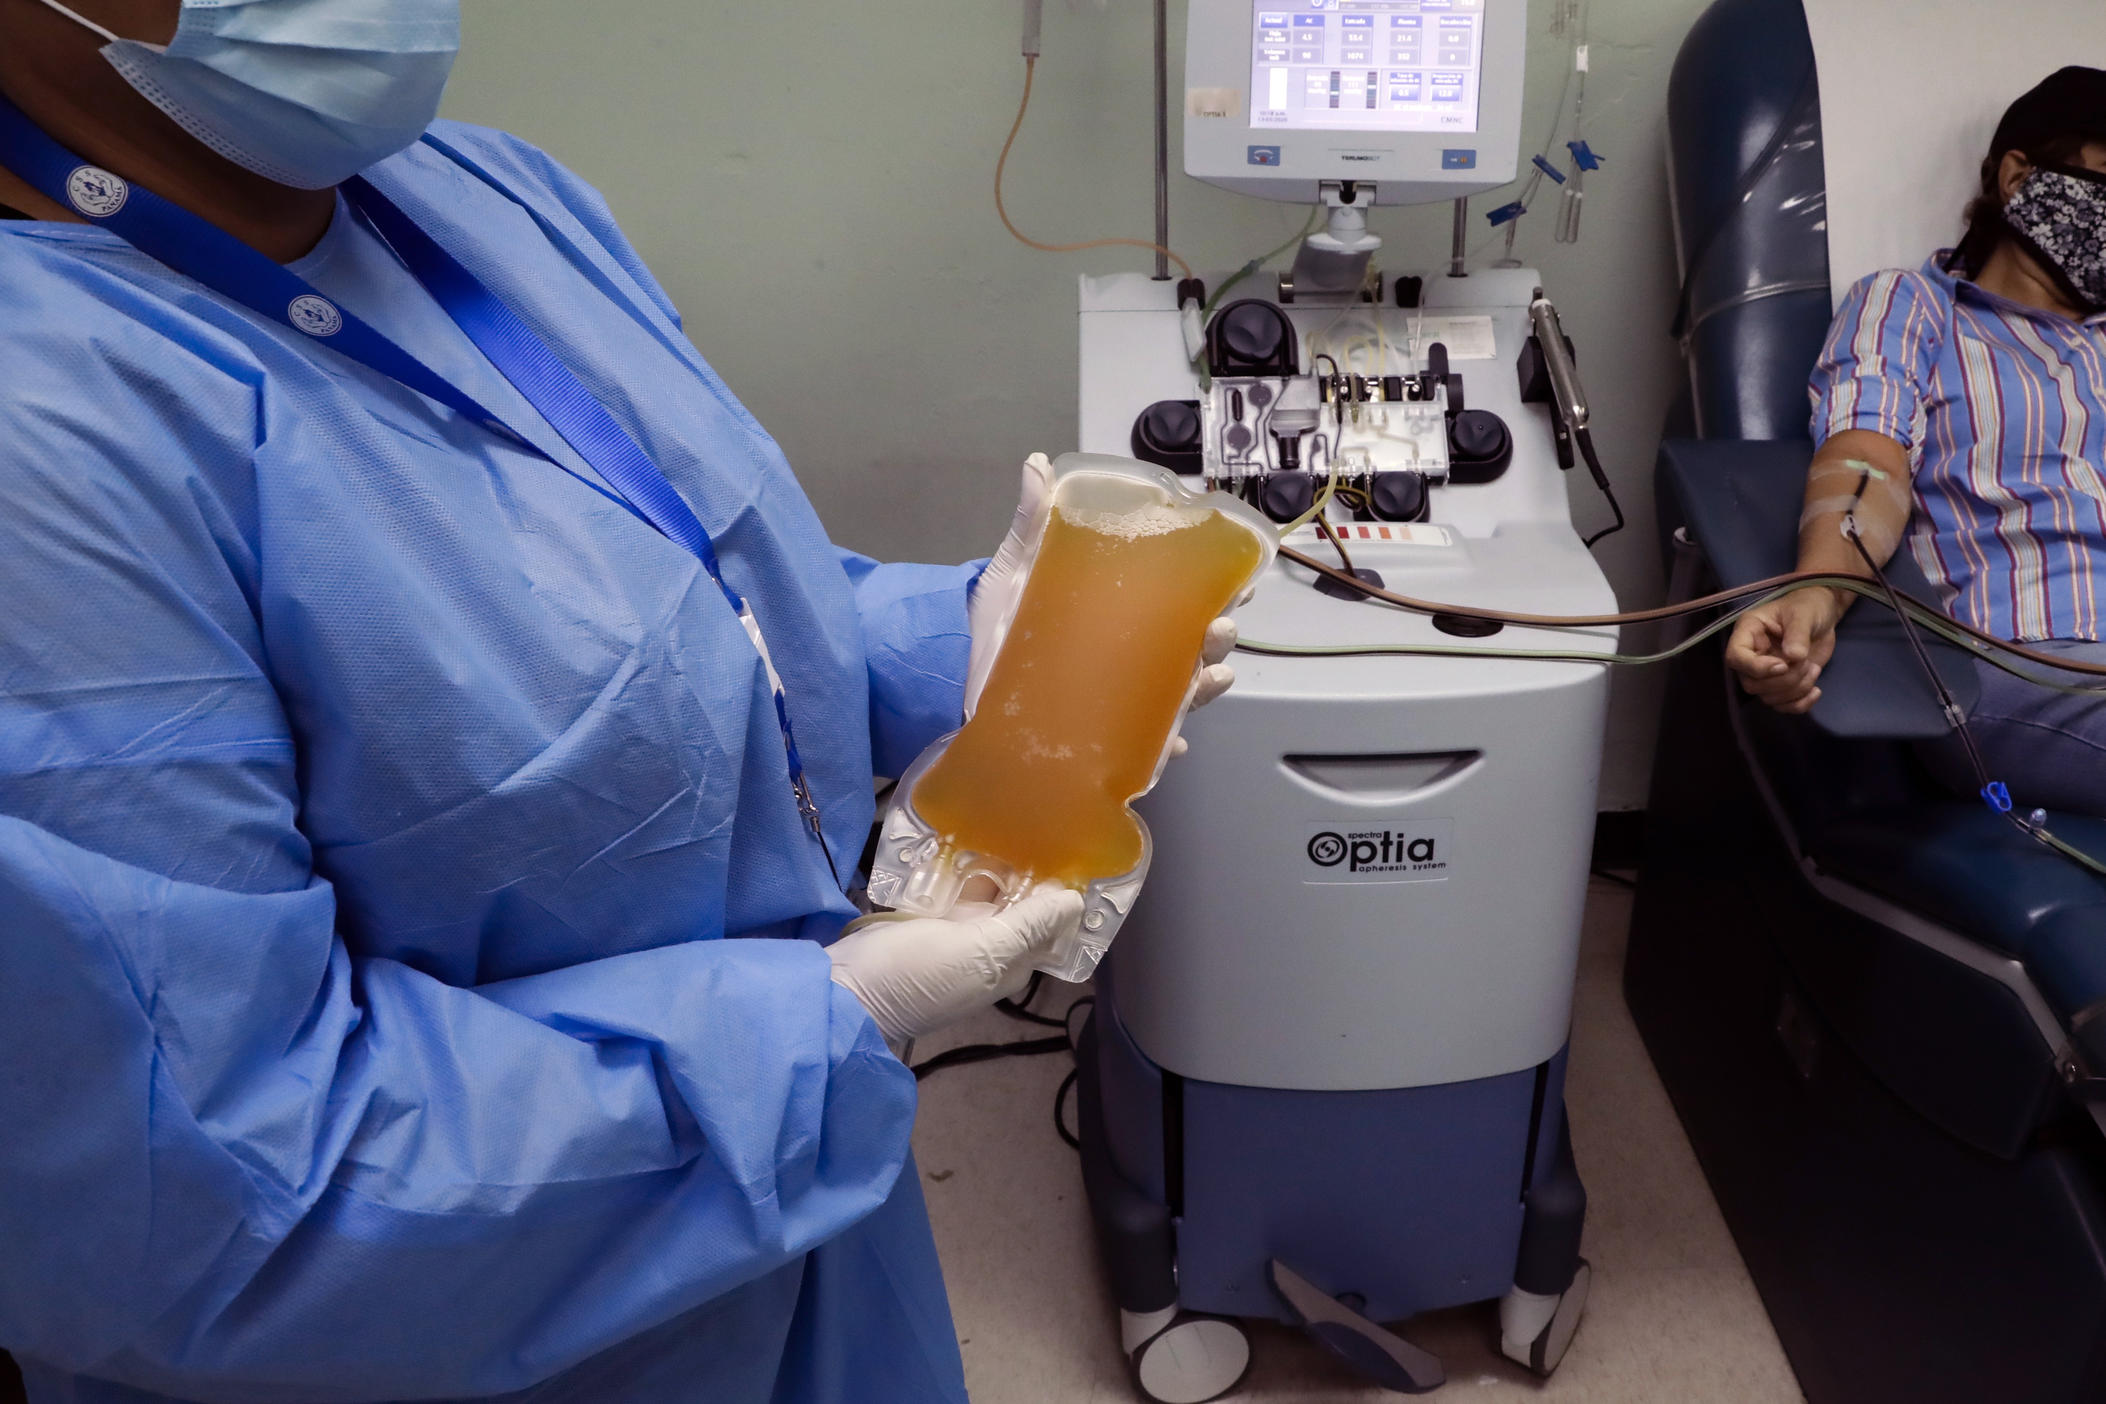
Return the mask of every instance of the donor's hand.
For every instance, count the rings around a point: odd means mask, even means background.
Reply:
[[[1834,589],[1814,587],[1797,590],[1781,599],[1753,607],[1739,618],[1727,644],[1725,658],[1748,693],[1783,713],[1804,714],[1822,695],[1818,680],[1835,649],[1835,630],[1843,611],[1843,600]]]

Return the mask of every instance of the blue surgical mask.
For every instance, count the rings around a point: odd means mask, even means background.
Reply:
[[[166,47],[122,38],[53,0],[42,2],[110,41],[101,52],[130,84],[198,140],[222,156],[275,182],[303,189],[326,189],[414,143],[434,118],[459,45],[459,0],[183,0],[176,35]]]

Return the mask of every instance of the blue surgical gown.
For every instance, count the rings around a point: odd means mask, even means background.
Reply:
[[[908,1146],[915,1087],[854,998],[831,983],[823,946],[850,912],[793,805],[781,739],[755,650],[696,561],[550,461],[200,288],[95,227],[0,224],[0,1332],[39,1401],[519,1399],[617,1404],[963,1400],[960,1362]],[[537,150],[501,135],[446,123],[370,177],[538,330],[683,490],[768,634],[838,864],[851,868],[871,817],[871,785],[960,719],[968,569],[879,565],[832,547],[776,447],[686,340],[678,317],[593,192]],[[590,478],[344,209],[306,270]]]

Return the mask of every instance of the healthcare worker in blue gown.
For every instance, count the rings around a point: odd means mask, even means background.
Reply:
[[[492,1398],[612,1404],[963,1400],[961,1364],[908,1144],[915,1082],[889,1048],[1010,991],[1080,914],[1074,894],[1042,892],[996,916],[872,927],[835,941],[853,909],[843,893],[872,816],[872,785],[960,720],[975,628],[1016,587],[1016,533],[989,569],[880,565],[832,547],[776,447],[708,367],[597,195],[544,154],[505,135],[431,120],[458,39],[453,0],[0,0],[0,574],[0,1334],[36,1401],[367,1401]],[[1026,516],[1046,476],[1027,469]]]

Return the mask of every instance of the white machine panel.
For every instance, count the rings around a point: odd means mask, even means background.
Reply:
[[[1315,201],[1321,181],[1373,183],[1378,203],[1393,204],[1448,199],[1498,187],[1514,179],[1518,161],[1526,31],[1526,0],[1191,0],[1188,11],[1185,159],[1187,173],[1241,193],[1296,202]]]
[[[1518,465],[1493,483],[1441,488],[1434,498],[1435,521],[1454,523],[1468,535],[1487,534],[1521,520],[1553,525],[1570,535],[1571,509],[1564,475],[1551,464],[1547,408],[1521,405],[1514,367],[1522,343],[1529,333],[1527,308],[1542,276],[1526,268],[1480,271],[1465,278],[1431,277],[1425,284],[1422,309],[1363,306],[1350,313],[1347,327],[1377,316],[1391,345],[1411,348],[1415,369],[1423,366],[1426,346],[1438,339],[1450,346],[1452,367],[1465,375],[1468,405],[1494,411],[1507,421],[1516,438],[1518,459],[1532,445],[1545,461]],[[1198,398],[1197,378],[1187,360],[1175,306],[1175,285],[1136,273],[1080,278],[1079,445],[1082,451],[1131,455],[1133,421],[1152,402]],[[1286,309],[1305,338],[1340,320],[1337,305],[1310,304]],[[1262,296],[1262,285],[1252,282],[1250,296]],[[1575,480],[1589,493],[1583,471]]]
[[[1155,837],[1156,865],[1115,949],[1118,1007],[1130,1033],[1151,1061],[1187,1077],[1244,1086],[1346,1091],[1433,1085],[1506,1074],[1541,1064],[1566,1043],[1592,834],[1607,668],[1541,660],[1409,657],[1278,658],[1239,653],[1233,692],[1188,722],[1191,750],[1140,807]],[[1427,283],[1425,320],[1492,332],[1491,358],[1458,361],[1470,406],[1499,413],[1515,438],[1514,463],[1493,483],[1435,486],[1428,524],[1351,524],[1354,563],[1380,571],[1389,589],[1429,600],[1537,613],[1613,613],[1614,594],[1574,530],[1544,406],[1521,404],[1515,370],[1536,275],[1511,269]],[[1168,288],[1138,277],[1083,281],[1080,445],[1089,452],[1125,453],[1133,420],[1152,401],[1195,397]],[[1610,652],[1615,632],[1508,628],[1482,641],[1443,634],[1427,616],[1317,594],[1307,570],[1282,562],[1236,616],[1245,639],[1294,644],[1383,644]],[[1406,345],[1415,313],[1371,306],[1354,312]],[[1289,308],[1305,336],[1338,318],[1337,307]]]

